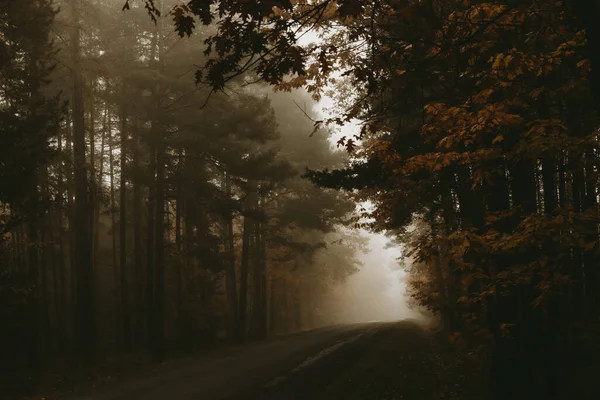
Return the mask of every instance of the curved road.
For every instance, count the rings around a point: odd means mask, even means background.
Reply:
[[[414,322],[404,321],[392,323],[367,323],[331,327],[279,337],[263,342],[218,352],[210,356],[205,356],[167,363],[155,369],[106,387],[92,394],[71,396],[71,400],[160,400],[279,399],[418,399],[435,398],[428,387],[399,387],[400,375],[410,370],[415,373],[416,362],[429,344],[429,336],[426,330]]]

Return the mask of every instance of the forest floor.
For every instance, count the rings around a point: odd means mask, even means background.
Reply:
[[[393,323],[374,323],[337,326],[278,337],[262,342],[225,348],[206,354],[179,359],[144,368],[98,387],[83,387],[59,396],[45,396],[46,399],[113,400],[173,400],[186,399],[209,400],[228,399],[232,400],[253,399],[276,400],[298,399],[391,400],[399,399],[432,400],[457,399],[485,399],[482,369],[443,338],[411,320]]]

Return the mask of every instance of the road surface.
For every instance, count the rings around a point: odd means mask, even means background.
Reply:
[[[127,379],[91,394],[70,396],[72,400],[212,400],[227,399],[234,400],[251,399],[280,400],[295,399],[371,399],[375,400],[396,399],[435,399],[434,380],[423,361],[423,355],[429,346],[430,336],[426,329],[411,321],[391,323],[369,323],[338,326],[290,335],[225,351],[179,363],[169,363],[156,370]]]

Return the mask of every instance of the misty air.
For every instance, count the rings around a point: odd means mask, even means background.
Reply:
[[[411,400],[600,399],[600,145],[600,5],[581,0],[0,0],[0,400]]]

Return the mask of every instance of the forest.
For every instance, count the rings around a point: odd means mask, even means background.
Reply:
[[[0,258],[0,389],[18,393],[47,384],[58,372],[79,375],[112,358],[157,361],[227,342],[242,342],[333,323],[336,317],[320,306],[326,298],[335,303],[335,285],[361,269],[356,255],[366,244],[355,228],[384,233],[404,252],[399,264],[405,270],[412,303],[438,317],[445,339],[481,366],[492,398],[570,398],[575,387],[580,398],[593,398],[600,362],[600,241],[599,230],[600,3],[580,0],[0,0]],[[314,105],[325,97],[333,100],[326,114],[315,112]]]
[[[331,148],[324,128],[307,139],[314,127],[295,104],[313,104],[308,94],[272,95],[265,86],[245,88],[243,78],[228,95],[216,95],[203,107],[209,90],[193,82],[198,53],[195,42],[178,37],[171,19],[164,18],[154,25],[142,9],[123,12],[121,1],[3,1],[1,29],[1,179],[2,227],[0,291],[2,383],[8,390],[31,386],[48,371],[65,368],[76,370],[103,356],[148,354],[155,360],[210,346],[224,340],[243,340],[265,337],[268,333],[290,331],[322,325],[326,316],[318,310],[319,296],[330,296],[329,287],[359,268],[353,251],[363,245],[360,236],[341,228],[355,207],[347,194],[317,187],[301,177],[304,169],[342,166],[343,154]]]

